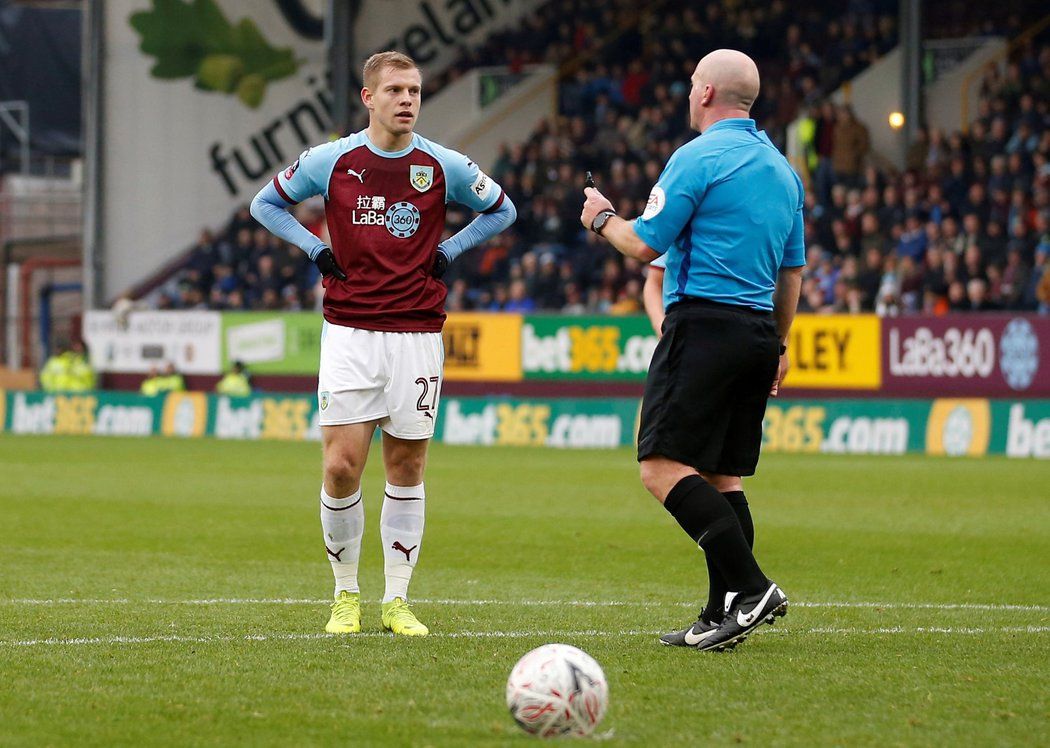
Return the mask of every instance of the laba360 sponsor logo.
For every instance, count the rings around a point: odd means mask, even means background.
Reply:
[[[939,337],[926,327],[919,327],[913,335],[902,340],[900,331],[892,328],[889,333],[889,365],[891,374],[898,376],[917,377],[989,377],[995,368],[995,337],[988,328],[962,330],[952,327],[945,331],[943,337]]]
[[[458,400],[449,400],[445,407],[443,441],[450,444],[573,447],[615,447],[621,444],[623,422],[619,416],[606,414],[562,414],[552,418],[551,406],[543,403],[508,403],[488,404],[477,413],[465,413]]]
[[[1023,318],[1015,318],[1006,325],[997,343],[995,334],[987,327],[969,328],[949,327],[939,336],[928,327],[918,327],[912,335],[902,337],[901,331],[895,328],[890,329],[888,338],[890,374],[901,377],[936,377],[989,379],[993,374],[998,364],[1002,377],[1012,390],[1022,391],[1030,387],[1038,373],[1040,362],[1038,337],[1030,322]]]

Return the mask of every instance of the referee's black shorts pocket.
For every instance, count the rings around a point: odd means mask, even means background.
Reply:
[[[673,401],[676,376],[680,363],[681,355],[681,337],[670,318],[665,318],[662,330],[662,335],[655,349],[646,378],[640,416],[638,442],[638,460],[653,454],[663,454],[659,447],[667,440],[660,427],[665,421]]]
[[[694,309],[668,315],[664,335],[654,352],[645,387],[639,428],[638,460],[660,455],[703,471],[733,475],[753,475],[761,443],[761,422],[776,363],[776,337],[770,319],[728,309]]]

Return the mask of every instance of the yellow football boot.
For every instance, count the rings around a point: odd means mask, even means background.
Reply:
[[[335,601],[331,605],[331,616],[325,627],[325,632],[337,634],[350,634],[360,632],[361,628],[360,594],[344,591],[340,591]]]
[[[398,597],[391,602],[382,604],[382,623],[384,628],[397,635],[410,636],[425,636],[429,635],[429,629],[417,619],[403,598]]]

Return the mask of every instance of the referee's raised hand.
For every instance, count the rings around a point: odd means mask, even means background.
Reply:
[[[596,187],[585,187],[584,192],[586,197],[581,214],[581,224],[588,230],[592,230],[595,219],[599,214],[606,211],[616,213],[611,203]]]

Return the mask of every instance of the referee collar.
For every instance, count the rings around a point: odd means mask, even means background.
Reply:
[[[706,134],[712,131],[723,129],[746,130],[756,130],[756,124],[754,119],[748,118],[726,118],[718,121],[709,126],[702,134]]]

